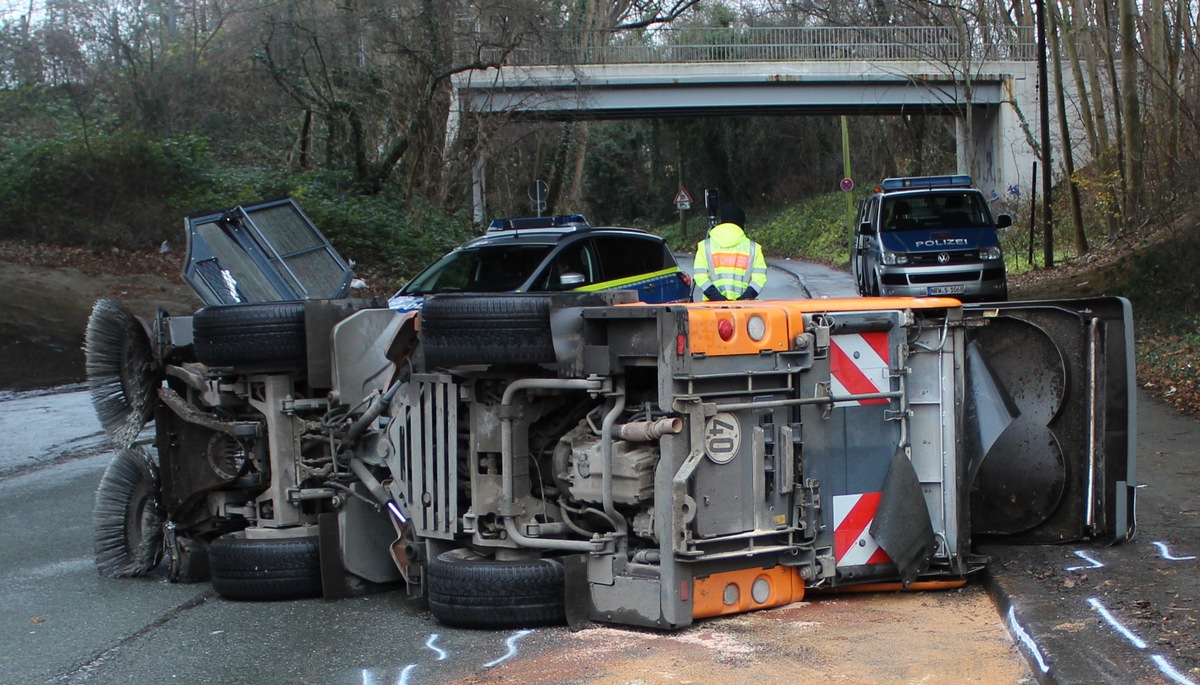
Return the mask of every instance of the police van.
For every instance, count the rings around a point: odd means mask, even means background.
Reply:
[[[1012,225],[1011,215],[1003,214],[993,217],[982,193],[973,186],[969,175],[886,178],[875,193],[861,203],[857,216],[851,267],[860,294],[879,296],[949,296],[968,301],[1002,301],[1008,299],[1005,264],[997,230]]]

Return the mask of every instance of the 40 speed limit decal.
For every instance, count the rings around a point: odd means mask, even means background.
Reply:
[[[726,412],[720,412],[707,420],[705,427],[705,452],[709,459],[718,464],[726,464],[732,461],[740,448],[741,436],[740,424],[733,414]]]

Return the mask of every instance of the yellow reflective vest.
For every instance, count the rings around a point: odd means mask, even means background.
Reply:
[[[711,229],[707,239],[698,243],[694,260],[694,279],[698,290],[702,292],[711,284],[729,300],[738,300],[751,284],[761,294],[767,279],[767,265],[760,246],[746,236],[742,228],[733,223],[722,223]]]

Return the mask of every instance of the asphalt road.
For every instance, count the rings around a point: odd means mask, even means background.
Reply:
[[[420,604],[397,592],[335,602],[237,603],[216,598],[208,585],[166,584],[162,574],[135,580],[102,579],[95,571],[91,547],[91,511],[94,490],[109,456],[85,391],[71,386],[41,393],[0,393],[0,633],[0,685],[35,683],[485,683],[732,683],[807,680],[866,683],[1200,683],[1200,649],[1197,645],[1200,580],[1199,425],[1147,397],[1139,397],[1140,504],[1138,541],[1113,548],[1074,546],[987,549],[995,557],[989,576],[959,592],[822,598],[777,610],[709,621],[675,635],[600,627],[573,634],[561,628],[505,633],[448,629],[435,623]],[[844,274],[811,265],[775,262],[765,297],[797,296],[836,297],[850,294]]]

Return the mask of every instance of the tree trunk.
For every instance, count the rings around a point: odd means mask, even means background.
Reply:
[[[1083,123],[1092,159],[1098,158],[1101,153],[1097,131],[1097,123],[1091,107],[1078,47],[1078,39],[1081,34],[1079,27],[1086,24],[1086,17],[1074,16],[1070,2],[1066,0],[1061,0],[1060,9],[1062,34],[1061,40],[1067,54],[1073,80],[1078,94],[1077,101],[1080,108],[1080,117]]]
[[[1120,58],[1113,41],[1106,41],[1102,44],[1105,49],[1103,63],[1108,72],[1108,84],[1111,91],[1110,104],[1114,122],[1112,129],[1112,147],[1109,148],[1106,160],[1115,157],[1115,162],[1110,166],[1106,165],[1104,171],[1111,171],[1115,181],[1109,184],[1109,191],[1115,210],[1107,220],[1108,235],[1110,240],[1115,240],[1119,236],[1121,218],[1125,215],[1126,210],[1125,203],[1127,199],[1125,170],[1125,142],[1122,106],[1122,84],[1117,67]],[[1112,35],[1114,28],[1114,21],[1109,10],[1114,9],[1119,11],[1119,7],[1111,7],[1107,4],[1100,4],[1104,12],[1097,23],[1103,29],[1097,32],[1097,44],[1102,37]],[[1099,96],[1097,101],[1098,107],[1106,104]]]
[[[1095,100],[1092,108],[1095,113],[1097,134],[1099,146],[1095,153],[1097,157],[1111,153],[1110,128],[1107,117],[1108,108],[1100,75],[1105,64],[1112,65],[1117,57],[1107,50],[1109,43],[1101,41],[1101,37],[1109,35],[1110,25],[1106,11],[1102,16],[1090,17],[1082,5],[1083,0],[1074,0],[1076,7],[1076,13],[1084,27],[1080,29],[1089,32],[1091,38],[1084,43],[1085,50],[1083,57],[1086,64],[1091,95]],[[1116,92],[1115,80],[1112,84],[1114,96]],[[1119,116],[1115,124],[1119,129]],[[1103,45],[1105,50],[1099,49]]]
[[[310,154],[312,138],[312,125],[313,113],[311,109],[306,109],[304,112],[301,131],[299,137],[298,169],[308,169],[310,162]]]
[[[590,122],[584,121],[577,126],[574,144],[574,164],[571,177],[571,184],[566,194],[567,206],[563,210],[571,213],[583,212],[588,209],[583,198],[583,189],[586,166],[590,132]]]
[[[1139,57],[1137,53],[1136,35],[1137,9],[1135,0],[1120,0],[1120,14],[1119,29],[1121,45],[1121,114],[1123,125],[1124,160],[1123,173],[1125,188],[1124,227],[1129,228],[1138,215],[1144,191],[1144,157],[1144,139],[1137,82]]]
[[[1066,97],[1063,82],[1062,53],[1059,32],[1060,21],[1057,11],[1050,11],[1047,18],[1054,62],[1055,90],[1060,131],[1063,164],[1068,185],[1068,194],[1070,206],[1074,239],[1077,255],[1083,255],[1089,248],[1083,222],[1080,194],[1075,172],[1073,152],[1066,106]]]

